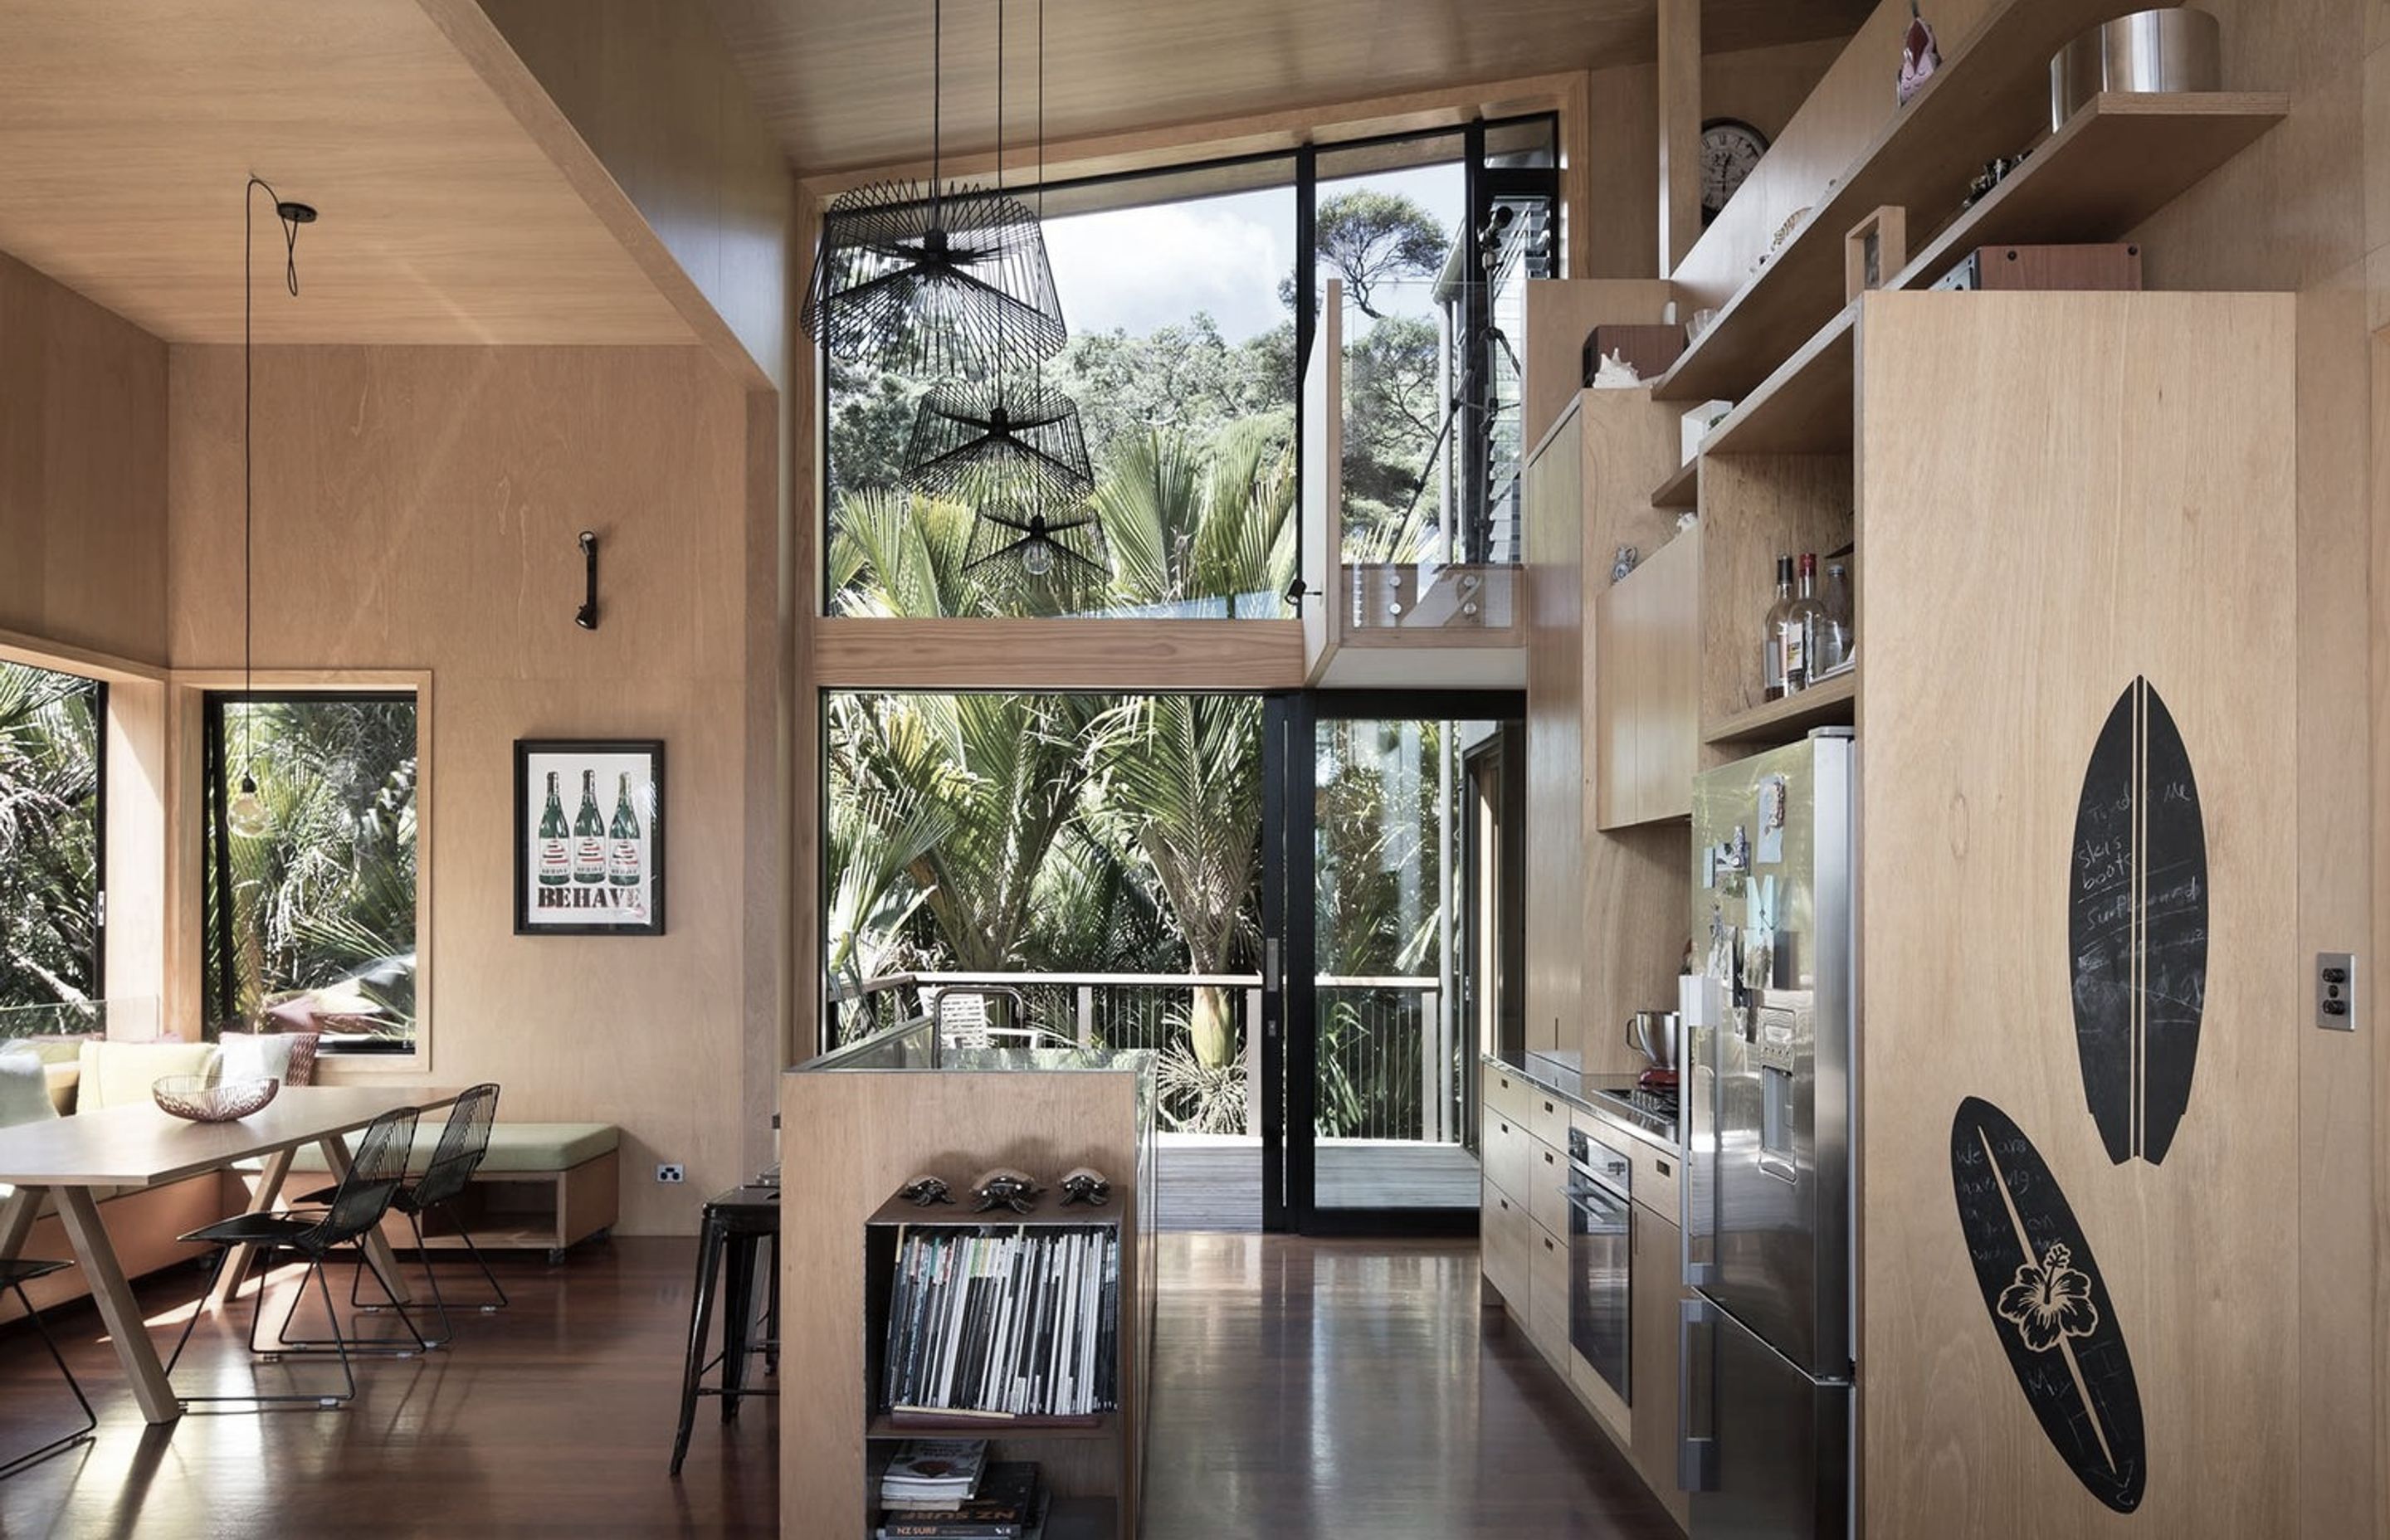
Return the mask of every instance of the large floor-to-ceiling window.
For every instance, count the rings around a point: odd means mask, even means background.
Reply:
[[[103,987],[103,768],[106,687],[95,679],[0,660],[0,1039],[99,1029]]]

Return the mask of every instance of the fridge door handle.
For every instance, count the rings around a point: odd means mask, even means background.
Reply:
[[[1718,1458],[1713,1391],[1715,1308],[1704,1300],[1690,1299],[1680,1302],[1678,1360],[1677,1486],[1686,1493],[1715,1490]],[[1696,1346],[1705,1349],[1698,1356],[1698,1372]]]
[[[1712,1010],[1712,1025],[1696,1034],[1689,1034],[1686,1046],[1689,1057],[1693,1035],[1705,1039],[1709,1061],[1691,1060],[1690,1070],[1695,1084],[1686,1100],[1684,1166],[1679,1189],[1682,1281],[1687,1288],[1710,1287],[1718,1280],[1715,1254],[1715,1213],[1718,1131],[1722,1111],[1720,1062],[1723,1053],[1722,1012]],[[1703,980],[1703,988],[1715,988],[1715,981]]]

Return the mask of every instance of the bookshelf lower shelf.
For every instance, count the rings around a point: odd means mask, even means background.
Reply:
[[[1045,1528],[1045,1540],[1110,1540],[1118,1534],[1119,1516],[1116,1499],[1106,1496],[1057,1496],[1053,1501]]]
[[[1093,1418],[907,1418],[882,1414],[873,1417],[867,1427],[867,1438],[877,1440],[982,1438],[993,1441],[1042,1440],[1098,1440],[1111,1437],[1118,1429],[1118,1413],[1108,1413]]]

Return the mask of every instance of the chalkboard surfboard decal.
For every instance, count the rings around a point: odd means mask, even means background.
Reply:
[[[2132,1512],[2144,1495],[2147,1469],[2141,1409],[2129,1354],[2089,1243],[2044,1159],[2010,1117],[1987,1101],[1969,1097],[1959,1108],[1951,1133],[1952,1179],[1960,1223],[1985,1303],[2015,1377],[2048,1439],[2088,1491],[2115,1512]]]
[[[2188,751],[2161,697],[2138,676],[2118,699],[2093,746],[2078,805],[2070,873],[2069,918],[2073,1005],[2087,1102],[2113,1162],[2138,1158],[2162,1164],[2190,1102],[2204,1006],[2208,930],[2208,878],[2203,816]]]

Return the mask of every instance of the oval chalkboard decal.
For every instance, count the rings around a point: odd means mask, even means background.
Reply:
[[[2015,1377],[2049,1440],[2088,1491],[2114,1511],[2131,1512],[2143,1496],[2147,1471],[2141,1411],[2129,1354],[2089,1243],[2039,1152],[2004,1112],[1985,1100],[1971,1097],[1960,1103],[1951,1132],[1951,1167],[1959,1217],[1984,1302]]]
[[[2161,697],[2138,676],[2115,704],[2094,744],[2078,804],[2070,875],[2069,930],[2074,1011],[2086,1097],[2112,1161],[2139,1158],[2161,1164],[2189,1105],[2204,1006],[2208,926],[2207,865],[2202,813],[2189,753]]]

